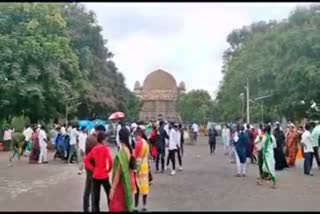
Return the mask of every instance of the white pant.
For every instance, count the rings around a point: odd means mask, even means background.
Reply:
[[[235,161],[235,151],[236,153],[234,146],[232,145],[229,147],[230,151],[229,156],[230,154],[230,159],[231,161]]]
[[[236,165],[237,170],[237,174],[241,174],[245,175],[246,173],[246,163],[240,163],[240,160],[238,155],[236,151],[235,153]]]
[[[224,153],[229,153],[230,151],[229,145],[225,143],[224,144]]]
[[[79,158],[78,161],[79,166],[79,170],[83,170],[84,168],[84,162],[83,162],[85,157],[85,153],[84,150],[80,149],[77,149],[78,155],[77,157]]]
[[[230,145],[230,141],[228,137],[223,136],[222,139],[224,147],[224,151],[225,153],[229,153],[230,152],[229,149]]]
[[[47,156],[47,144],[45,143],[41,144],[40,145],[40,152],[39,159],[39,163],[46,162],[48,161]]]

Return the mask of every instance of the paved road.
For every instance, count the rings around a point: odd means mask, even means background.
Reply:
[[[254,164],[248,167],[248,178],[235,178],[235,165],[230,163],[223,154],[221,145],[217,146],[216,155],[210,157],[205,137],[200,139],[199,145],[190,146],[185,145],[184,171],[178,173],[174,176],[170,176],[169,172],[164,174],[154,174],[154,180],[150,195],[148,207],[151,211],[238,211],[273,211],[277,210],[286,211],[320,211],[319,199],[320,191],[320,170],[314,169],[315,177],[307,177],[303,175],[301,161],[296,168],[278,172],[279,184],[279,189],[270,189],[268,185],[256,186],[257,168]],[[31,165],[27,163],[26,158],[20,161],[16,161],[14,167],[7,168],[7,153],[0,153],[0,211],[82,211],[82,195],[85,175],[77,175],[77,165],[67,165],[59,161],[50,161],[48,165]],[[101,210],[107,212],[106,197],[102,194],[101,201]]]

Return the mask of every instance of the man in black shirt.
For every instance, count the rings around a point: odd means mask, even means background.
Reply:
[[[164,172],[165,160],[165,153],[166,143],[166,139],[169,139],[168,133],[165,131],[164,126],[164,121],[160,121],[159,126],[160,124],[159,131],[159,143],[157,145],[158,153],[156,159],[156,170],[158,173],[159,169],[159,159],[161,159],[161,172]]]
[[[216,138],[218,135],[216,130],[214,126],[215,125],[212,125],[209,130],[209,138],[210,152],[211,156],[213,154],[215,154],[216,142]]]
[[[179,130],[181,134],[180,140],[181,154],[183,157],[184,149],[183,151],[184,139],[184,129],[182,128],[182,124],[179,124]]]

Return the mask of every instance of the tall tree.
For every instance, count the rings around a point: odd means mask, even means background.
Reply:
[[[24,115],[29,117],[33,123],[39,120],[48,120],[60,117],[64,117],[66,100],[73,99],[74,103],[81,102],[80,107],[75,105],[69,108],[70,113],[81,118],[89,118],[96,117],[105,118],[114,110],[130,111],[130,115],[134,113],[139,106],[134,94],[126,88],[124,76],[118,70],[112,59],[113,54],[108,49],[102,35],[102,28],[98,24],[93,11],[87,11],[83,5],[71,3],[57,3],[53,4],[41,3],[5,3],[0,5],[0,47],[1,51],[0,58],[1,62],[0,67],[0,121],[9,120],[14,116]]]
[[[186,94],[185,94],[178,99],[177,104],[177,109],[180,115],[182,120],[186,122],[192,122],[203,123],[208,119],[210,108],[212,104],[211,98],[208,92],[204,90],[193,90]]]
[[[102,32],[102,27],[98,25],[94,12],[86,10],[85,6],[81,4],[63,4],[61,6],[64,12],[63,13],[67,22],[68,29],[72,39],[72,45],[79,58],[79,63],[81,71],[86,75],[89,81],[88,81],[86,90],[82,92],[81,101],[82,103],[79,107],[78,116],[89,118],[96,117],[105,118],[113,111],[125,111],[127,107],[125,98],[134,96],[134,94],[126,88],[123,75],[119,73],[115,64],[112,60],[113,55],[106,46],[107,41],[103,39]]]
[[[316,87],[320,81],[320,76],[316,74],[319,69],[319,62],[318,60],[320,52],[319,45],[320,39],[319,28],[320,22],[319,5],[315,5],[310,7],[298,8],[287,19],[280,22],[271,21],[267,23],[260,22],[233,32],[229,35],[227,40],[231,46],[225,51],[223,69],[224,75],[217,98],[218,105],[220,109],[224,109],[222,116],[225,119],[233,119],[241,114],[241,100],[239,96],[243,91],[248,78],[250,86],[251,99],[264,95],[273,94],[272,98],[265,100],[265,108],[266,116],[272,119],[280,119],[280,116],[285,116],[292,120],[298,120],[304,117],[310,116],[310,107],[313,102],[320,103],[320,94]],[[253,103],[252,108],[258,109],[259,103]],[[255,114],[253,118],[256,122],[259,118],[259,114]],[[306,104],[300,104],[303,99]]]
[[[56,4],[30,3],[5,3],[0,5],[1,18],[0,21],[0,47],[1,51],[0,60],[1,61],[0,68],[1,85],[0,90],[0,109],[2,116],[19,115],[26,114],[34,122],[39,118],[48,119],[58,115],[64,105],[64,100],[70,96],[78,97],[77,89],[81,88],[81,81],[83,78],[78,65],[78,58],[70,46],[70,37],[67,32],[67,26]]]

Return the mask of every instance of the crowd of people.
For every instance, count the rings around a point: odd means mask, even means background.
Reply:
[[[92,134],[87,137],[84,162],[86,170],[86,181],[83,201],[84,211],[89,211],[89,199],[91,194],[92,212],[99,212],[100,188],[102,185],[107,197],[110,211],[133,211],[138,210],[140,195],[142,198],[142,211],[147,211],[147,200],[151,184],[153,177],[151,173],[150,166],[152,160],[155,164],[156,172],[164,172],[171,161],[172,164],[171,175],[176,175],[175,154],[177,153],[179,164],[179,170],[182,170],[183,139],[183,130],[181,125],[174,123],[167,123],[163,121],[151,122],[145,125],[141,122],[137,123],[132,123],[130,126],[121,120],[117,128],[116,141],[118,152],[113,161],[111,151],[105,141],[107,133],[103,126],[97,126]],[[109,183],[109,174],[112,170],[112,176],[111,183]],[[165,166],[166,149],[168,152],[167,161]],[[161,171],[159,168],[159,162],[161,162]]]
[[[29,156],[29,163],[35,163],[44,164],[48,163],[48,159],[47,155],[48,153],[47,146],[48,140],[46,132],[44,126],[36,125],[33,126],[27,125],[22,133],[20,132],[16,132],[12,129],[7,128],[4,133],[4,138],[8,145],[10,145],[10,149],[9,166],[13,166],[13,160],[16,156],[20,160],[23,155]]]
[[[48,164],[48,139],[52,140],[55,150],[54,159],[60,158],[70,165],[75,162],[79,164],[79,175],[85,172],[86,178],[83,199],[83,211],[88,212],[91,203],[91,211],[100,212],[100,191],[102,186],[106,194],[110,211],[131,211],[138,210],[140,195],[142,199],[142,211],[147,211],[147,200],[153,178],[150,168],[153,161],[156,172],[163,173],[171,166],[170,175],[176,175],[176,157],[179,165],[178,170],[183,171],[182,160],[184,151],[185,131],[181,124],[159,121],[146,124],[139,122],[130,124],[120,121],[116,129],[116,144],[118,151],[113,159],[111,144],[108,140],[108,130],[104,125],[99,125],[90,130],[75,124],[69,126],[57,125],[48,133],[43,125],[27,125],[22,133],[14,132],[14,130],[6,129],[4,135],[5,140],[10,141],[11,149],[8,166],[12,166],[12,162],[15,157],[19,159],[24,154],[29,156],[29,163]],[[300,150],[304,158],[304,174],[310,176],[314,157],[320,170],[320,160],[318,150],[319,145],[320,127],[319,120],[297,127],[293,123],[289,123],[285,132],[278,123],[260,124],[257,128],[249,124],[232,124],[223,126],[221,137],[223,143],[224,153],[229,158],[231,163],[235,163],[237,172],[235,177],[246,177],[248,159],[252,164],[258,164],[259,174],[257,184],[262,185],[264,181],[271,180],[274,189],[277,185],[276,171],[295,166],[297,154]],[[213,124],[208,130],[210,154],[214,156],[218,133]],[[196,140],[199,129],[195,123],[192,128],[193,140]]]
[[[304,175],[313,176],[311,172],[314,157],[320,170],[320,161],[318,149],[320,140],[320,125],[318,120],[314,122],[311,122],[297,128],[293,123],[289,123],[285,131],[282,129],[279,122],[273,124],[269,123],[264,125],[260,124],[258,129],[249,124],[242,125],[238,124],[224,125],[223,127],[221,136],[224,147],[224,154],[230,157],[230,162],[236,164],[237,173],[236,177],[246,177],[247,162],[248,158],[252,164],[258,164],[259,172],[259,177],[257,182],[260,186],[265,180],[272,180],[273,183],[272,188],[276,187],[277,180],[275,171],[282,170],[291,167],[295,167],[296,158],[299,151],[304,158],[304,167],[303,165]],[[210,154],[214,154],[217,132],[214,126],[209,128],[209,136]]]
[[[38,125],[27,125],[22,133],[11,131],[9,137],[9,132],[5,132],[5,137],[7,137],[11,144],[11,151],[9,159],[9,166],[12,166],[13,160],[16,157],[20,160],[21,155],[29,156],[29,163],[36,164],[43,164],[48,163],[48,145],[49,137],[55,149],[54,159],[63,159],[67,164],[79,163],[79,175],[86,172],[86,179],[83,198],[83,210],[88,213],[91,201],[91,211],[96,212],[100,212],[100,190],[102,186],[106,194],[110,211],[131,211],[138,210],[140,195],[142,198],[142,211],[147,211],[147,200],[153,177],[150,169],[152,161],[155,164],[156,172],[163,173],[169,168],[171,162],[171,170],[170,175],[176,175],[176,156],[179,164],[178,170],[183,171],[182,162],[184,138],[184,131],[181,124],[173,123],[169,123],[164,121],[150,122],[147,125],[142,122],[127,124],[123,121],[120,121],[116,130],[116,145],[118,149],[117,155],[113,158],[111,147],[112,143],[108,141],[108,129],[103,125],[99,125],[88,131],[85,127],[80,127],[75,123],[68,126],[68,128],[64,125],[56,125],[52,130],[47,132],[44,126]],[[112,172],[111,176],[108,175]]]

